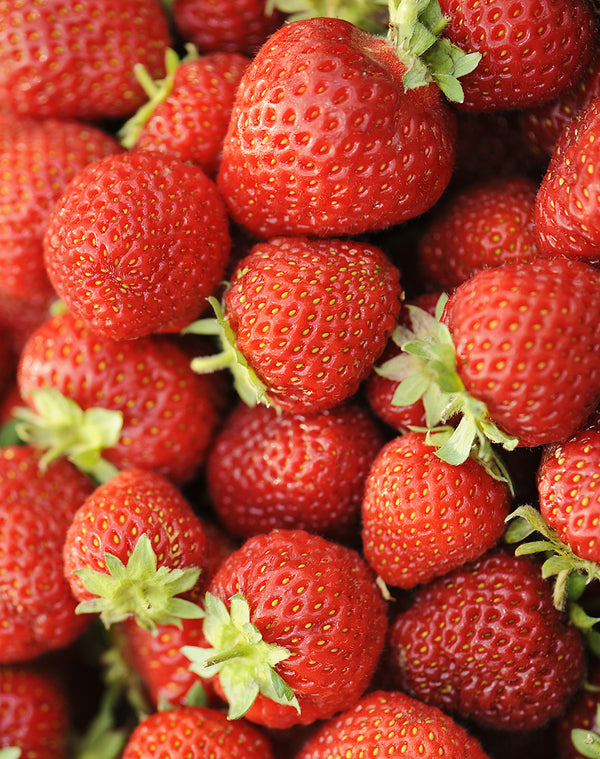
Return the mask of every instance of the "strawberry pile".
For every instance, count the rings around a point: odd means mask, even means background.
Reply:
[[[0,759],[360,759],[386,757],[469,759],[600,757],[600,52],[598,3],[588,0],[341,0],[325,4],[296,0],[0,0]]]

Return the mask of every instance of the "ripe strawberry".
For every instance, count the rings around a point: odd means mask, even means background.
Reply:
[[[438,200],[450,180],[455,152],[455,117],[443,100],[439,86],[454,83],[445,90],[450,97],[460,97],[460,86],[452,74],[457,76],[476,65],[477,58],[459,58],[460,51],[453,50],[441,78],[427,67],[410,48],[411,35],[423,31],[425,4],[410,0],[400,0],[390,19],[390,40],[359,29],[345,20],[333,18],[312,18],[291,22],[278,29],[259,50],[241,80],[223,150],[223,160],[216,180],[234,220],[262,239],[280,235],[337,236],[379,230],[422,214]],[[430,3],[429,14],[436,23],[439,19]],[[450,51],[433,46],[440,56]]]
[[[43,119],[15,118],[14,114],[4,113],[0,115],[0,237],[2,244],[0,251],[0,291],[8,296],[20,297],[55,296],[44,267],[42,240],[50,211],[71,179],[86,166],[108,155],[120,152],[121,148],[114,138],[98,128],[70,120],[53,118]]]
[[[555,737],[559,759],[580,759],[585,756],[590,757],[597,755],[600,747],[600,661],[592,657],[585,682],[569,705],[566,711],[556,723]],[[582,752],[587,749],[586,753]]]
[[[80,172],[69,185],[50,217],[44,241],[45,262],[50,280],[67,307],[87,322],[92,329],[115,339],[135,338],[158,332],[178,332],[203,311],[206,298],[215,291],[225,271],[230,245],[226,212],[214,184],[200,168],[167,156],[148,152],[130,152],[100,160]]]
[[[28,446],[9,446],[0,448],[0,594],[0,662],[16,662],[32,660],[49,651],[64,647],[74,641],[87,628],[88,620],[75,615],[76,602],[62,572],[62,550],[68,527],[75,513],[93,489],[93,483],[65,460],[56,461],[45,469],[40,468],[40,453]]]
[[[1,0],[0,9],[0,100],[6,108],[22,115],[71,117],[87,120],[118,118],[130,115],[144,100],[144,93],[133,73],[133,63],[140,62],[157,78],[164,72],[164,53],[171,41],[166,17],[158,0],[132,0],[125,5],[119,0],[93,0],[85,3],[69,3],[66,7],[61,0],[45,0],[30,7],[19,0]]]
[[[362,539],[365,558],[374,570],[387,584],[403,588],[410,588],[427,582],[477,558],[496,545],[503,533],[510,506],[510,493],[506,483],[493,478],[478,461],[470,458],[458,465],[449,464],[435,455],[435,450],[422,432],[408,432],[385,445],[376,458],[367,479],[362,507]]]
[[[36,670],[23,666],[0,666],[0,755],[9,759],[20,757],[24,759],[65,759],[69,756],[68,743],[70,723],[69,718],[69,708],[65,694],[56,677],[38,666]]]
[[[34,413],[20,414],[26,425],[21,432],[29,442],[49,450],[48,455],[69,455],[81,468],[87,468],[96,444],[95,457],[102,456],[102,461],[93,461],[93,472],[97,479],[104,480],[103,461],[110,462],[109,475],[115,474],[112,469],[142,468],[154,471],[178,482],[189,481],[201,467],[221,416],[214,401],[215,378],[200,376],[191,370],[189,356],[171,336],[150,336],[128,341],[118,341],[95,333],[69,311],[50,319],[31,335],[20,356],[18,379],[21,395]],[[119,418],[115,439],[109,442],[100,437],[101,427],[92,427],[89,418],[82,419],[79,409],[99,416],[103,408]],[[78,405],[73,409],[49,395],[53,389]],[[98,419],[103,425],[106,414]]]
[[[215,365],[231,367],[241,398],[251,406],[258,401],[292,412],[311,412],[329,409],[354,394],[382,351],[394,327],[403,295],[399,281],[399,271],[375,245],[347,240],[325,240],[302,238],[274,238],[268,242],[256,244],[234,270],[230,287],[225,292],[222,311],[216,302],[217,323],[200,321],[189,329],[220,333],[223,351],[219,360],[196,360],[192,365],[197,371],[212,370]]]
[[[283,728],[327,718],[353,704],[365,690],[375,670],[381,654],[387,627],[386,605],[375,582],[374,574],[356,551],[302,530],[275,530],[251,538],[225,560],[210,584],[205,601],[204,633],[212,648],[186,647],[182,651],[192,660],[191,669],[204,677],[215,677],[215,690],[228,701],[230,718],[245,716],[251,721],[271,727]]]
[[[63,552],[65,576],[79,602],[78,613],[99,613],[106,627],[132,616],[144,627],[154,630],[157,624],[181,624],[180,619],[198,617],[198,608],[193,602],[202,589],[206,539],[202,525],[179,490],[164,477],[147,471],[131,469],[120,473],[94,491],[77,510],[68,529]],[[186,593],[186,599],[178,598],[181,593]]]
[[[206,462],[206,474],[209,497],[217,515],[231,535],[246,538],[278,527],[302,529],[342,541],[356,539],[363,488],[371,464],[385,440],[381,430],[364,408],[355,401],[348,401],[323,412],[277,414],[275,410],[261,406],[251,408],[242,403],[237,406],[221,428]]]
[[[488,759],[477,740],[469,735],[465,729],[437,708],[426,704],[398,691],[384,691],[378,690],[362,697],[350,709],[320,725],[294,759],[331,759],[339,757],[346,759],[361,759],[366,756],[407,757],[422,757],[426,759],[443,756],[455,759]]]
[[[143,719],[130,736],[122,755],[122,759],[162,759],[168,755],[170,759],[185,759],[204,756],[213,759],[275,759],[268,738],[256,727],[243,720],[231,721],[222,713],[213,709],[198,707],[190,707],[157,712]]]
[[[583,75],[593,50],[596,31],[594,12],[587,0],[521,0],[511,3],[499,0],[440,0],[440,6],[444,15],[450,19],[444,33],[455,44],[467,51],[477,51],[483,56],[477,69],[462,80],[465,97],[461,107],[476,111],[510,110],[549,101],[573,86]]]
[[[515,730],[534,729],[561,714],[582,680],[584,667],[584,650],[580,634],[553,605],[551,587],[541,577],[538,565],[527,556],[517,557],[501,551],[490,553],[417,590],[411,608],[400,613],[392,624],[390,634],[391,661],[396,668],[400,687],[410,694],[449,712],[487,726]]]
[[[531,259],[538,255],[534,231],[534,209],[538,184],[534,179],[522,176],[496,178],[472,185],[452,195],[443,206],[436,208],[418,243],[419,264],[423,279],[437,289],[450,292],[477,271],[504,263]]]
[[[600,96],[567,124],[560,136],[546,173],[541,182],[536,199],[535,214],[535,226],[540,254],[547,256],[563,256],[586,260],[595,265],[600,259],[600,238],[598,231],[600,220],[598,197],[600,186],[597,171],[600,154]]]

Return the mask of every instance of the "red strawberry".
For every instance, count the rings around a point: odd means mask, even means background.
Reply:
[[[555,737],[560,759],[580,759],[584,757],[593,757],[598,754],[600,746],[600,662],[592,657],[585,682],[556,725]]]
[[[62,573],[62,550],[67,530],[75,512],[93,490],[93,483],[65,460],[56,461],[45,469],[40,468],[40,453],[28,446],[8,446],[0,449],[0,604],[0,662],[16,662],[36,659],[43,653],[66,646],[75,640],[87,627],[89,621],[75,615],[76,602]]]
[[[201,590],[206,540],[202,524],[178,489],[162,476],[141,470],[126,470],[97,488],[77,510],[68,529],[64,546],[64,572],[75,596],[81,602],[78,608],[79,613],[99,613],[106,626],[133,616],[144,627],[154,630],[157,624],[181,624],[180,619],[198,617],[198,609],[193,602]],[[181,593],[186,593],[186,599],[178,598]]]
[[[20,415],[26,425],[22,433],[27,440],[49,450],[48,456],[68,455],[82,468],[89,469],[94,444],[106,446],[95,450],[95,456],[103,456],[101,461],[91,460],[91,468],[97,479],[104,480],[103,460],[117,469],[140,468],[153,470],[178,482],[189,481],[201,467],[220,418],[214,399],[215,378],[200,376],[191,370],[188,355],[171,336],[145,337],[130,341],[116,341],[93,332],[80,319],[66,312],[52,318],[32,334],[21,353],[18,377],[22,397],[38,416]],[[79,409],[89,411],[88,416],[102,413],[91,409],[105,409],[118,417],[115,439],[100,438],[101,427],[91,426],[93,419],[82,419]],[[61,398],[54,399],[50,390],[56,391],[77,404],[80,409],[65,406]],[[104,425],[105,414],[98,420]]]
[[[0,100],[5,108],[23,115],[71,117],[92,120],[123,117],[131,114],[144,101],[144,92],[133,74],[133,63],[143,63],[157,79],[162,74],[165,49],[169,47],[171,41],[166,17],[158,0],[132,0],[125,5],[119,0],[92,0],[85,3],[70,3],[65,6],[62,0],[45,0],[30,7],[19,0],[2,0],[0,8]]]
[[[219,332],[224,349],[219,360],[194,361],[193,367],[200,372],[227,365],[233,370],[239,394],[250,406],[258,401],[292,412],[322,411],[332,407],[354,394],[383,350],[396,322],[403,294],[399,282],[399,271],[375,245],[347,240],[323,240],[303,238],[275,238],[268,242],[258,244],[238,263],[224,297],[223,313],[215,301],[218,323],[201,321],[189,329]]]
[[[44,267],[42,242],[49,213],[68,183],[83,168],[107,155],[118,153],[121,149],[117,141],[111,136],[98,128],[69,120],[53,118],[39,119],[15,118],[13,114],[0,114],[0,237],[2,243],[0,251],[0,291],[8,296],[27,298],[55,296]]]
[[[68,749],[69,727],[69,707],[64,693],[56,678],[39,667],[35,670],[22,666],[0,666],[0,755],[8,759],[19,757],[23,759],[65,759],[70,755]]]
[[[50,280],[67,307],[87,322],[95,331],[116,339],[135,338],[158,332],[178,332],[202,312],[207,297],[215,291],[224,273],[229,253],[230,243],[226,213],[215,186],[200,168],[167,156],[148,152],[131,152],[98,161],[80,172],[70,184],[51,214],[44,242],[45,261]]]
[[[391,628],[390,637],[391,660],[396,668],[401,689],[444,710],[487,726],[515,730],[533,729],[560,715],[583,679],[584,651],[580,634],[553,605],[551,587],[541,577],[538,565],[528,557],[517,557],[501,552],[493,552],[417,590],[411,607],[398,615]]]
[[[478,58],[461,59],[454,49],[440,78],[410,48],[410,37],[423,31],[425,5],[414,0],[401,0],[391,17],[389,40],[360,29],[343,19],[313,18],[290,22],[275,32],[261,48],[242,78],[233,111],[217,182],[234,220],[262,239],[280,235],[340,236],[382,229],[422,214],[436,202],[450,180],[455,154],[455,117],[443,100],[439,85],[454,84],[445,91],[452,97],[460,97],[460,85],[451,77],[475,66]],[[430,15],[436,23],[442,19],[437,17],[431,3]],[[433,47],[441,56],[449,50]]]
[[[597,168],[600,161],[600,96],[566,125],[560,136],[546,173],[543,178],[537,194],[535,212],[535,224],[539,250],[544,256],[563,256],[586,260],[596,265],[600,259],[600,238],[598,231],[600,220],[600,205],[597,198],[600,188],[600,179]]]
[[[279,527],[303,529],[340,540],[354,540],[357,532],[364,483],[371,464],[385,440],[380,429],[361,405],[349,400],[329,410],[310,414],[277,414],[275,410],[261,406],[251,408],[242,403],[236,407],[220,431],[207,460],[206,469],[208,492],[216,513],[230,534],[244,538]]]
[[[356,551],[301,530],[276,530],[250,538],[224,561],[210,585],[205,601],[204,633],[212,648],[186,647],[182,650],[192,660],[191,669],[204,677],[218,676],[215,682],[216,691],[229,702],[229,716],[234,718],[244,715],[250,720],[267,726],[281,728],[327,718],[353,704],[365,690],[379,661],[387,627],[386,605],[375,582],[374,575]]]
[[[438,709],[397,691],[384,691],[378,690],[360,698],[350,709],[322,724],[301,749],[294,759],[331,759],[339,757],[346,759],[360,759],[367,756],[408,757],[422,757],[428,759],[447,756],[453,759],[488,759],[478,742],[450,717]]]
[[[410,588],[427,582],[477,558],[496,545],[503,533],[510,506],[510,493],[506,484],[492,477],[479,462],[471,458],[457,465],[448,464],[435,455],[435,450],[422,432],[409,432],[386,444],[375,459],[366,483],[362,509],[362,539],[365,558],[386,584],[404,588]]]
[[[243,720],[231,721],[222,713],[213,709],[198,707],[191,707],[157,712],[143,719],[135,729],[129,738],[122,755],[122,759],[164,759],[168,755],[170,759],[189,759],[193,757],[210,757],[210,759],[274,759],[268,739],[259,729]]]
[[[511,110],[548,101],[570,88],[583,76],[593,50],[596,28],[594,13],[587,0],[521,0],[511,3],[501,0],[439,0],[442,11],[450,20],[444,32],[452,42],[467,51],[477,51],[483,56],[477,68],[462,80],[465,97],[461,107],[476,111]]]

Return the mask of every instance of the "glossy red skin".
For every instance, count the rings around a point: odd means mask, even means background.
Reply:
[[[70,724],[68,713],[69,707],[64,693],[58,682],[38,665],[37,672],[32,667],[0,665],[0,750],[11,747],[20,748],[24,759],[65,759],[69,756],[68,745]]]
[[[494,479],[476,460],[469,458],[460,465],[448,464],[435,455],[435,448],[426,444],[424,433],[408,432],[386,444],[375,459],[365,486],[362,507],[362,539],[364,556],[375,572],[389,585],[408,589],[427,582],[477,558],[497,544],[503,533],[511,502],[510,493],[505,482]]]
[[[541,182],[536,199],[535,216],[535,225],[539,251],[545,256],[563,256],[587,261],[591,264],[598,266],[600,262],[600,211],[597,199],[600,189],[600,97],[597,97],[582,111],[566,125],[559,138],[546,172]]]
[[[274,668],[295,692],[301,711],[299,715],[292,706],[280,705],[260,694],[245,716],[251,721],[270,727],[283,728],[327,718],[339,711],[350,707],[366,689],[379,661],[387,628],[386,605],[375,582],[375,576],[356,551],[302,530],[276,530],[249,539],[223,563],[207,589],[227,604],[232,595],[240,593],[250,606],[250,620],[260,631],[264,641],[285,647],[293,654]],[[222,694],[218,676],[215,683],[217,693]]]
[[[182,63],[176,71],[171,92],[164,102],[157,106],[144,126],[135,145],[135,150],[152,150],[173,155],[184,161],[190,161],[198,165],[211,177],[216,174],[221,160],[222,146],[228,126],[235,95],[242,75],[250,62],[249,58],[238,53],[221,52],[205,54],[196,60]]]
[[[435,707],[426,704],[398,691],[387,691],[377,690],[362,697],[348,710],[322,724],[301,749],[294,759],[330,759],[334,756],[349,759],[361,759],[369,754],[393,757],[421,757],[429,759],[440,756],[447,756],[453,759],[488,759],[478,742],[450,717]]]
[[[233,219],[258,237],[269,238],[277,235],[340,236],[382,229],[414,217],[429,209],[439,198],[450,179],[455,153],[455,117],[443,100],[436,84],[405,91],[401,80],[406,68],[386,41],[337,18],[314,18],[285,24],[264,44],[243,76],[233,110],[217,182]]]
[[[570,547],[577,556],[600,563],[600,494],[598,487],[600,476],[600,416],[596,415],[590,424],[562,443],[545,449],[537,475],[540,511],[550,526],[557,531],[560,539]]]
[[[370,244],[346,240],[322,240],[284,237],[257,244],[238,264],[224,298],[226,316],[235,335],[236,345],[265,386],[270,401],[288,412],[322,411],[333,407],[354,394],[383,350],[395,326],[403,295],[399,271],[379,248]]]
[[[244,538],[279,527],[302,529],[342,541],[354,540],[358,530],[363,488],[371,464],[385,440],[380,428],[362,406],[350,400],[330,410],[311,414],[278,414],[274,409],[258,406],[251,408],[240,402],[224,423],[207,458],[206,474],[209,497],[217,515],[230,534]]]
[[[587,0],[520,0],[510,3],[500,0],[440,0],[441,12],[451,20],[444,31],[444,35],[466,52],[480,52],[483,56],[475,70],[460,79],[464,92],[464,102],[458,104],[460,108],[476,111],[511,110],[545,102],[554,98],[574,85],[583,74],[592,54],[596,32],[594,12]]]
[[[230,241],[226,211],[214,184],[200,168],[166,155],[143,151],[132,151],[103,159],[81,171],[69,186],[51,214],[44,239],[44,259],[50,280],[67,307],[87,322],[92,329],[115,339],[133,339],[155,333],[179,332],[206,309],[206,298],[215,293],[223,276],[229,255]]]
[[[254,726],[242,719],[229,721],[224,713],[212,709],[200,707],[189,707],[166,711],[156,712],[142,720],[137,726],[129,738],[122,754],[122,759],[164,759],[167,755],[172,759],[202,759],[206,757],[213,759],[274,759],[268,739]]]
[[[106,573],[104,554],[109,552],[126,565],[140,535],[147,534],[157,558],[157,567],[180,568],[205,568],[206,539],[202,524],[176,486],[160,475],[138,469],[130,469],[120,473],[94,491],[81,505],[74,515],[66,534],[63,551],[64,571],[73,593],[80,602],[95,598],[84,586],[76,571],[85,568]],[[205,580],[201,571],[198,583],[185,595],[190,600],[197,600]]]
[[[179,483],[191,480],[202,465],[221,417],[214,395],[218,386],[210,375],[201,376],[191,370],[189,357],[170,336],[151,336],[129,341],[118,341],[96,334],[79,319],[68,311],[50,319],[33,333],[21,352],[18,376],[20,391],[26,402],[35,409],[31,391],[46,387],[55,388],[84,408],[101,407],[121,412],[123,416],[122,432],[117,443],[103,452],[103,456],[119,469],[142,468],[154,471]]]
[[[534,226],[534,210],[538,184],[534,179],[522,175],[508,178],[497,178],[472,185],[450,196],[445,204],[436,211],[419,240],[418,251],[420,270],[425,281],[435,288],[449,293],[478,270],[520,260],[530,260],[538,255]]]
[[[57,460],[43,472],[39,465],[41,454],[28,446],[11,446],[0,449],[0,589],[0,663],[34,661],[43,654],[70,644],[85,631],[89,620],[75,614],[76,602],[62,572],[62,549],[69,525],[76,511],[95,488],[93,483],[65,459]],[[4,733],[0,729],[0,741]]]
[[[575,749],[571,737],[571,730],[576,729],[581,729],[595,733],[600,733],[600,725],[598,721],[598,709],[600,705],[600,698],[598,689],[600,685],[600,664],[596,658],[590,657],[589,669],[586,675],[586,682],[590,687],[583,685],[569,705],[566,711],[556,723],[555,736],[559,759],[583,759],[583,755]]]
[[[539,258],[530,262],[509,264],[478,272],[454,291],[446,307],[444,319],[450,329],[456,350],[458,372],[468,391],[487,406],[491,419],[505,432],[518,438],[519,445],[534,446],[558,442],[568,437],[583,425],[600,400],[600,319],[600,271],[585,263],[560,258],[551,260]]]
[[[44,268],[42,241],[49,214],[67,185],[79,171],[107,155],[119,153],[123,150],[114,138],[99,128],[69,119],[50,118],[42,119],[17,118],[12,114],[2,113],[0,117],[0,220],[0,290],[3,295],[32,298],[55,295]]]
[[[539,727],[561,714],[582,681],[584,670],[584,645],[579,631],[568,623],[568,618],[553,606],[551,585],[542,579],[539,565],[526,556],[517,557],[506,552],[494,551],[418,589],[408,610],[400,613],[390,627],[390,659],[401,689],[447,712],[491,728],[526,730]]]

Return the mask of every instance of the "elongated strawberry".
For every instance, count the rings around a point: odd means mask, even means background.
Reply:
[[[32,660],[49,651],[65,647],[81,635],[89,621],[75,614],[76,601],[62,572],[62,550],[68,528],[75,513],[94,488],[93,483],[66,460],[56,461],[44,470],[40,468],[40,453],[28,446],[8,446],[0,449],[0,606],[0,662],[19,662]]]
[[[215,688],[228,701],[230,718],[245,716],[250,720],[267,726],[281,728],[297,724],[308,724],[350,707],[365,690],[380,658],[387,627],[386,605],[375,582],[374,575],[356,551],[301,530],[275,530],[269,533],[250,538],[224,561],[210,585],[205,601],[204,633],[211,648],[187,647],[183,651],[192,661],[191,668],[203,677],[216,677]]]
[[[164,52],[171,42],[167,19],[158,0],[133,0],[125,5],[118,0],[94,0],[86,4],[71,3],[66,6],[59,0],[45,0],[32,8],[26,7],[18,0],[3,0],[0,10],[0,101],[10,110],[24,115],[72,117],[90,121],[128,116],[144,101],[144,92],[133,74],[133,62],[143,63],[157,79],[163,72]]]
[[[214,293],[224,273],[229,254],[230,242],[226,212],[214,184],[200,168],[171,157],[149,152],[130,152],[98,161],[80,172],[69,185],[53,210],[44,239],[44,258],[50,280],[67,307],[87,322],[92,329],[115,339],[129,339],[159,332],[178,332],[204,310],[207,297]]]
[[[394,327],[403,295],[398,270],[377,246],[346,240],[324,240],[304,238],[276,238],[256,245],[236,266],[221,307],[213,300],[218,320],[202,321],[188,327],[192,331],[219,334],[223,352],[215,358],[195,360],[192,365],[197,372],[227,367],[232,370],[240,397],[251,406],[259,402],[293,412],[311,412],[329,409],[354,394],[382,351]]]

